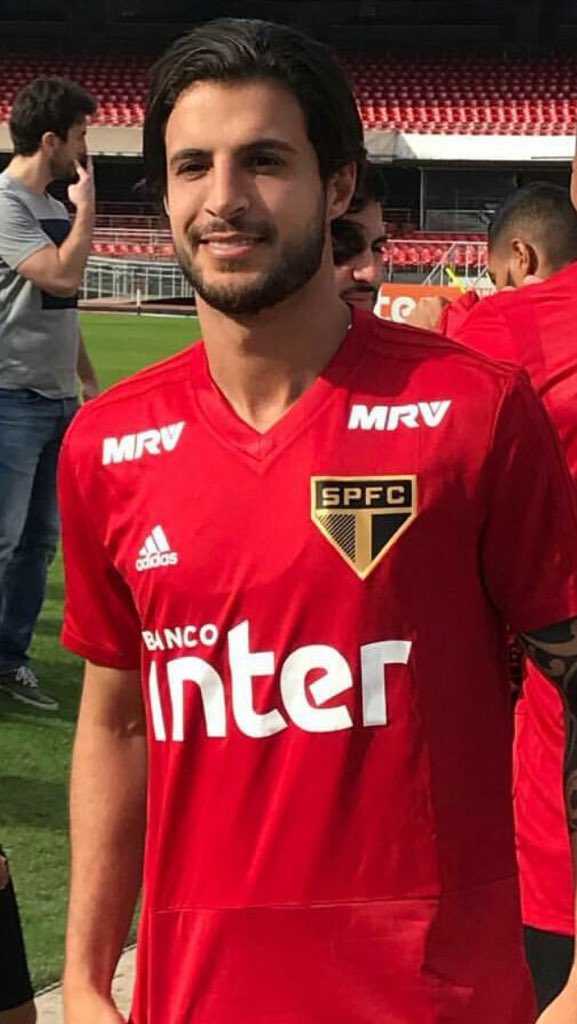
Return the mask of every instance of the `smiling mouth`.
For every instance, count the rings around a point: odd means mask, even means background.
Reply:
[[[223,235],[213,234],[200,239],[199,244],[206,247],[213,255],[220,256],[232,256],[245,254],[253,250],[256,246],[262,242],[262,239],[257,236],[251,236],[239,234]]]

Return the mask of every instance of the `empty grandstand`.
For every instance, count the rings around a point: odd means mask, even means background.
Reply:
[[[469,1],[466,5],[448,0],[347,0],[341,2],[289,3],[284,0],[256,0],[234,5],[223,0],[202,3],[202,15],[186,0],[166,0],[161,6],[148,0],[96,0],[89,8],[78,0],[5,0],[0,10],[0,169],[7,162],[10,146],[7,125],[14,93],[37,74],[61,74],[80,82],[100,103],[89,141],[96,156],[99,214],[92,259],[85,284],[85,296],[115,296],[138,289],[155,298],[185,287],[176,270],[170,235],[143,194],[140,148],[148,69],[159,49],[197,19],[232,13],[292,22],[328,41],[340,53],[353,81],[371,155],[384,164],[388,188],[386,218],[389,241],[384,256],[389,281],[449,280],[444,273],[469,281],[480,279],[486,260],[485,228],[497,204],[516,185],[539,177],[566,183],[577,115],[577,60],[572,54],[577,37],[577,1],[557,0],[555,20],[544,0]]]

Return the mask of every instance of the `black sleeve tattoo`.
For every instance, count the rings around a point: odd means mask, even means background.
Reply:
[[[520,634],[520,640],[528,656],[542,673],[548,678],[557,689],[563,701],[565,710],[565,732],[564,787],[569,828],[572,833],[577,833],[577,618],[526,634]]]

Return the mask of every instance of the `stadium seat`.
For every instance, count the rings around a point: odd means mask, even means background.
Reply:
[[[396,130],[426,134],[475,134],[556,135],[573,134],[577,111],[577,59],[559,56],[548,61],[507,62],[491,58],[470,60],[398,58],[387,60],[344,60],[356,90],[358,104],[365,128],[372,130]],[[0,57],[0,122],[8,119],[15,92],[38,74],[61,74],[78,81],[99,100],[96,123],[129,127],[142,124],[147,86],[147,73],[151,60],[137,56],[116,57],[105,55],[96,57],[28,55],[4,53]]]

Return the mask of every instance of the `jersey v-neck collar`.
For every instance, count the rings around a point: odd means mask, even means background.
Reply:
[[[361,356],[363,349],[359,319],[353,310],[352,324],[336,353],[313,383],[267,431],[261,433],[243,420],[234,410],[211,376],[204,343],[200,341],[192,351],[192,375],[193,393],[199,413],[212,434],[228,447],[232,447],[255,464],[263,464],[293,441],[325,407],[338,390]]]

